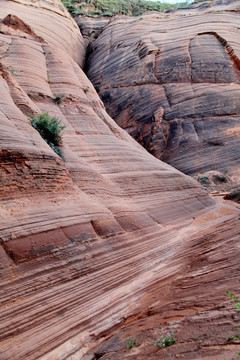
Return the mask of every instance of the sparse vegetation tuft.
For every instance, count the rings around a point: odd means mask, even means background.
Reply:
[[[88,86],[83,89],[85,93],[88,93],[90,90]]]
[[[32,126],[38,131],[41,136],[48,144],[58,155],[62,157],[62,153],[60,148],[62,141],[61,135],[61,131],[65,128],[65,125],[61,125],[61,121],[55,117],[51,117],[46,111],[45,113],[41,113],[37,115],[32,116],[31,119]]]
[[[224,199],[228,200],[237,201],[235,202],[240,202],[240,189],[236,189],[238,190],[235,190],[224,196]]]
[[[196,342],[200,341],[200,339],[202,336],[202,334],[200,330],[199,329],[197,337],[194,339]]]
[[[226,294],[233,300],[233,306],[240,310],[240,301],[239,297],[232,293],[228,290],[225,290]],[[239,342],[240,338],[240,334],[239,334],[236,336],[232,335],[227,338],[227,341],[235,341]],[[238,354],[238,358],[239,360],[240,352],[236,352],[237,356]],[[231,358],[231,360],[236,360],[238,359]],[[235,329],[240,330],[240,328],[236,327],[238,328]]]
[[[226,176],[219,174],[215,174],[217,175],[213,175],[213,180],[217,182],[224,183],[226,183],[228,180]]]
[[[155,345],[161,348],[165,348],[170,346],[174,344],[175,342],[176,344],[176,340],[174,332],[170,333],[169,333],[165,335],[160,336],[160,338],[155,341],[154,340]]]
[[[240,300],[236,295],[232,293],[228,290],[226,290],[226,294],[233,300],[233,306],[234,306],[238,309],[240,310]]]
[[[201,184],[209,184],[210,182],[209,177],[204,175],[203,175],[199,177],[198,180]]]
[[[16,76],[18,76],[18,72],[14,67],[10,65],[9,67],[8,65],[8,71],[12,74]]]
[[[55,103],[60,104],[62,103],[64,98],[64,94],[56,94],[54,99],[53,100]]]
[[[138,346],[138,343],[136,338],[130,337],[126,339],[127,347],[128,349],[132,349],[134,347]]]

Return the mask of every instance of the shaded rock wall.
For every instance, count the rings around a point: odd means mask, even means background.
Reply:
[[[91,42],[97,39],[100,34],[103,30],[106,25],[111,21],[111,18],[92,18],[80,16],[74,18],[80,29],[82,35],[85,41],[86,51],[87,52],[88,51],[88,47]]]
[[[240,25],[238,11],[239,1],[213,6],[205,6],[163,14],[149,14],[134,18],[116,18],[110,22],[92,45],[88,63],[88,75],[102,98],[108,112],[118,124],[130,134],[153,155],[188,174],[193,174],[210,170],[227,170],[231,173],[239,173],[240,150],[239,145],[240,97],[239,75],[240,59],[240,38],[239,31]]]

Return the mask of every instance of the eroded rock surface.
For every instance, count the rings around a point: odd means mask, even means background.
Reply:
[[[74,18],[79,27],[85,41],[86,51],[89,44],[93,41],[97,39],[103,30],[106,25],[112,20],[108,18],[93,18],[87,17],[79,16]]]
[[[107,25],[92,46],[88,64],[88,76],[98,91],[109,113],[117,123],[130,134],[153,155],[188,174],[202,173],[211,170],[227,170],[231,173],[239,173],[240,149],[239,145],[240,101],[240,43],[239,0],[212,6],[206,3],[196,7],[165,14],[149,14],[134,18],[116,18]]]
[[[211,225],[212,221],[224,213],[230,215],[231,210],[230,205],[218,199],[219,208],[206,216],[199,217],[191,227],[191,232],[190,242],[185,238],[184,244],[177,256],[171,259],[171,266],[179,266],[177,272],[166,281],[160,281],[146,289],[146,294],[140,311],[131,317],[118,329],[114,331],[103,344],[95,349],[96,359],[100,355],[102,360],[114,360],[127,359],[136,360],[181,359],[196,360],[203,359],[208,360],[237,359],[236,353],[239,352],[239,339],[238,341],[240,318],[239,313],[226,295],[225,290],[232,289],[237,293],[239,292],[239,277],[235,278],[239,267],[238,263],[239,219],[229,221]],[[175,344],[164,349],[158,347],[153,343],[158,339],[174,332]],[[129,349],[127,339],[136,339],[138,346]],[[193,225],[199,224],[202,228],[202,232],[195,234]],[[163,269],[158,272],[160,278],[164,274]]]
[[[11,22],[7,21],[10,26],[15,30],[21,28],[18,23],[18,19],[22,20],[26,24],[34,29],[35,33],[49,43],[62,49],[72,56],[75,61],[81,66],[83,66],[85,59],[85,49],[83,37],[79,31],[75,21],[71,17],[60,1],[56,0],[39,0],[35,1],[31,0],[21,0],[11,1],[0,0],[0,18],[2,19],[11,14]],[[26,36],[23,33],[22,36]]]
[[[156,293],[164,286],[176,288],[176,298],[183,296],[181,291],[186,278],[194,279],[194,260],[199,254],[199,245],[213,257],[204,259],[209,265],[199,269],[206,283],[210,272],[213,286],[209,296],[218,288],[217,297],[209,304],[219,303],[227,284],[236,291],[238,280],[238,250],[236,240],[239,236],[239,209],[227,203],[220,205],[210,198],[205,190],[194,180],[150,155],[109,117],[92,85],[70,54],[49,42],[35,28],[19,18],[14,28],[9,18],[2,21],[0,25],[1,60],[0,65],[0,177],[0,276],[0,360],[26,360],[95,359],[99,347],[116,329],[126,325],[133,315],[163,306],[167,302]],[[61,119],[66,126],[63,132],[63,161],[45,142],[31,125],[28,115],[46,112]],[[228,257],[235,253],[234,261],[229,264],[229,275],[226,280],[222,271],[213,276],[223,261],[226,269]],[[196,303],[187,293],[181,307],[196,312]],[[212,232],[216,232],[222,246],[220,255],[218,246],[208,247]],[[210,291],[201,287],[199,281],[200,300]],[[59,93],[63,101],[58,104],[55,100]],[[207,296],[204,305],[207,309]],[[171,289],[171,300],[174,294]]]

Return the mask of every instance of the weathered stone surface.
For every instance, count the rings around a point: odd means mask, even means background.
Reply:
[[[239,340],[227,338],[232,337],[238,337],[240,321],[239,310],[233,307],[224,290],[230,289],[239,294],[239,277],[234,275],[238,273],[239,265],[238,257],[239,253],[238,246],[240,232],[239,220],[230,220],[210,226],[214,217],[224,213],[230,215],[231,209],[219,199],[219,207],[217,211],[197,219],[196,223],[202,227],[202,233],[195,234],[192,226],[192,236],[184,244],[176,256],[171,259],[170,268],[158,270],[158,272],[160,281],[146,289],[146,294],[140,311],[131,317],[121,326],[101,345],[94,350],[95,354],[102,355],[101,360],[112,360],[129,359],[134,360],[183,359],[194,360],[203,359],[210,360],[235,359],[239,348]],[[175,344],[165,349],[157,348],[153,342],[159,338],[173,332],[176,340]],[[127,344],[127,338],[136,338],[139,346],[129,350]],[[166,275],[172,273],[170,269],[175,266],[179,268],[166,280],[160,279]]]
[[[0,0],[0,20],[11,14],[12,18],[11,25],[13,29],[19,28],[18,20],[19,18],[29,26],[33,28],[36,34],[51,44],[64,50],[81,66],[83,66],[85,58],[85,50],[83,37],[79,31],[75,21],[71,17],[60,1],[56,0],[18,0],[10,1]]]
[[[74,18],[79,27],[82,35],[85,40],[86,50],[88,46],[93,40],[97,39],[100,34],[103,30],[106,25],[112,20],[108,18],[92,18],[80,16],[78,16]]]
[[[0,45],[1,56],[0,65],[0,286],[0,360],[27,360],[94,359],[94,351],[116,328],[128,323],[128,318],[149,308],[154,309],[167,305],[167,291],[160,298],[158,292],[166,286],[171,288],[169,299],[182,299],[182,309],[191,309],[191,315],[197,311],[195,298],[199,296],[199,307],[206,291],[209,297],[218,290],[216,298],[210,302],[210,307],[221,298],[223,289],[228,285],[235,291],[239,280],[238,269],[239,209],[228,203],[216,203],[196,181],[151,156],[111,119],[105,110],[92,85],[77,64],[65,51],[40,38],[35,28],[18,20],[15,28],[7,21],[1,22]],[[63,151],[64,161],[53,152],[31,125],[28,115],[46,111],[60,119],[66,126],[63,132]],[[195,297],[191,299],[191,294],[181,292],[186,280]],[[57,94],[63,94],[62,102],[58,105],[54,100]],[[194,277],[199,270],[199,280],[198,287],[194,288]],[[154,327],[160,326],[157,318]],[[217,237],[211,242],[213,232]],[[204,306],[209,310],[205,298]],[[224,269],[229,271],[225,277]],[[228,268],[228,257],[231,261]]]
[[[214,6],[206,6],[164,14],[149,14],[134,18],[116,18],[109,23],[93,44],[88,62],[88,76],[98,91],[109,113],[117,123],[130,134],[152,154],[188,174],[194,174],[211,170],[227,170],[231,173],[239,173],[240,149],[239,145],[240,101],[240,32],[239,12],[232,10],[240,8],[240,2],[236,2]]]

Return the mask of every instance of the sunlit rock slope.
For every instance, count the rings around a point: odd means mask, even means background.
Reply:
[[[172,165],[187,174],[194,174],[211,170],[226,170],[232,173],[239,173],[240,155],[239,139],[240,129],[240,34],[239,1],[218,2],[214,6],[206,3],[173,12],[161,14],[156,13],[143,15],[136,18],[116,17],[105,27],[91,47],[88,62],[88,76],[98,91],[109,113],[119,126],[123,128],[151,153],[158,158]],[[86,20],[78,18],[79,26],[87,30]],[[91,22],[97,31],[100,23]],[[93,29],[88,26],[89,36],[93,33]]]
[[[237,257],[238,209],[229,204],[217,205],[197,182],[150,155],[109,117],[92,85],[76,62],[74,53],[51,40],[55,24],[49,22],[49,39],[38,31],[40,23],[27,23],[14,15],[1,18],[0,34],[0,243],[0,360],[26,360],[94,359],[98,348],[117,328],[127,324],[128,318],[150,306],[157,306],[155,291],[165,284],[169,286],[179,277],[179,285],[192,269],[188,264],[185,254],[191,259],[199,253],[198,240],[203,231],[207,238],[201,244],[207,251],[211,233],[216,232],[223,243],[223,253],[228,260],[227,244],[231,244],[229,256],[234,253]],[[63,160],[50,148],[31,125],[29,115],[46,112],[59,118],[66,127],[63,131]],[[217,247],[212,250],[213,257],[201,273],[205,280],[222,260]],[[227,282],[222,273],[212,279],[218,304]],[[229,265],[230,272],[227,280],[232,289],[236,288],[237,278],[237,265],[232,261]],[[18,2],[0,2],[0,15],[7,5],[13,14]],[[181,305],[196,313],[195,303],[190,298]],[[31,8],[32,14],[45,7],[43,2],[34,2]],[[62,100],[57,104],[56,99],[60,93]],[[232,240],[225,244],[226,235]],[[205,291],[201,287],[201,295],[203,299]]]
[[[82,67],[84,63],[85,51],[83,38],[75,22],[68,13],[60,1],[56,0],[39,0],[35,1],[31,0],[20,0],[10,1],[0,0],[0,15],[1,19],[5,18],[7,15],[12,14],[11,25],[12,27],[19,28],[16,16],[26,23],[29,26],[33,27],[36,34],[50,44],[54,45],[62,49],[72,56],[75,61]],[[21,35],[18,31],[18,35],[21,36]],[[26,34],[28,32],[25,28]]]

